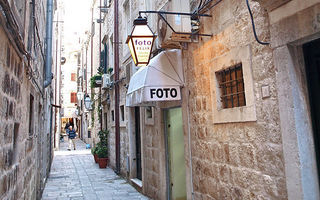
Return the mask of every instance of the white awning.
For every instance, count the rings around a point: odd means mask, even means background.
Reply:
[[[181,50],[173,49],[175,50],[170,50],[164,51],[150,60],[148,66],[142,67],[131,77],[128,90],[126,97],[126,106],[132,107],[133,106],[149,106],[153,105],[157,101],[168,101],[181,100],[181,96],[180,87],[184,85],[184,81],[182,63],[182,57]]]

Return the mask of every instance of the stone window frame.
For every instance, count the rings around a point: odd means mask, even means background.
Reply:
[[[251,45],[246,46],[237,48],[231,50],[222,56],[214,59],[210,68],[210,83],[212,87],[211,91],[212,97],[213,121],[215,124],[224,123],[242,122],[255,121],[257,120],[256,115],[256,110],[254,94],[253,81],[252,73],[251,52]],[[216,76],[216,72],[226,69],[239,63],[242,63],[243,77],[244,82],[245,94],[246,106],[238,107],[223,109],[220,100],[220,95],[221,97],[218,81]]]

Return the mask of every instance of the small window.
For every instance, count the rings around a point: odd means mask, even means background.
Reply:
[[[126,1],[124,4],[124,9],[125,21],[127,22],[125,26],[126,30],[125,29],[126,33],[125,36],[129,35],[131,32],[132,26],[130,18],[130,6],[129,1]]]
[[[152,114],[152,107],[146,107],[146,115],[147,119],[152,119],[153,115]]]
[[[245,106],[246,105],[245,94],[244,82],[243,77],[242,64],[238,64],[236,65],[231,67],[224,70],[223,70],[216,72],[216,76],[217,78],[221,96],[220,95],[221,105],[223,109],[237,107]]]
[[[120,106],[121,118],[122,121],[124,121],[124,106],[122,106],[124,105]]]
[[[114,116],[114,110],[112,110],[111,113],[112,121],[115,121]]]
[[[8,68],[10,68],[10,64],[11,58],[10,48],[8,44],[7,49],[7,56],[6,63]]]
[[[71,73],[71,81],[76,81],[76,73]]]
[[[113,35],[110,36],[109,45],[109,67],[108,65],[109,69],[111,66],[111,69],[114,65],[114,55],[113,50],[114,52],[113,41]]]
[[[75,92],[71,92],[73,93],[70,93],[70,102],[73,103],[77,103],[77,96]]]
[[[130,61],[130,63],[126,65],[126,82],[129,83],[130,82],[131,72],[131,65],[132,67],[131,63]]]
[[[29,114],[29,136],[32,136],[33,134],[33,118],[34,106],[33,108],[34,99],[33,95],[30,95]]]
[[[82,53],[78,52],[77,57],[77,65],[80,66],[81,64],[81,54]]]
[[[95,34],[95,22],[93,22],[91,28],[91,36],[92,38]]]
[[[15,164],[18,160],[18,144],[19,132],[19,128],[20,124],[18,123],[14,123],[14,130],[13,134],[14,132],[13,139],[13,161]]]

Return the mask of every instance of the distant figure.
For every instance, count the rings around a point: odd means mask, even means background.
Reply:
[[[68,121],[65,126],[66,135],[67,133],[68,135],[70,124]]]
[[[73,145],[75,151],[76,149],[75,141],[74,140],[76,136],[76,132],[73,128],[72,126],[69,126],[68,132],[67,135],[68,133],[69,145],[68,150],[71,151],[71,142]]]

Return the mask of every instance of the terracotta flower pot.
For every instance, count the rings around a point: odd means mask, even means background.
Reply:
[[[98,163],[98,158],[97,154],[92,155],[94,156],[95,163]]]
[[[106,168],[108,162],[108,158],[98,158],[99,169],[100,168]]]

